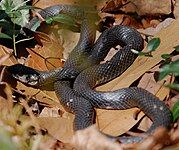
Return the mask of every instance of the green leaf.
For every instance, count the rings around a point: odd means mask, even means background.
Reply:
[[[172,109],[172,114],[174,123],[179,117],[179,99],[174,105]]]
[[[167,59],[171,58],[171,55],[169,54],[162,54],[161,56],[163,59]]]
[[[147,48],[149,52],[154,51],[157,49],[160,44],[160,39],[158,38],[153,38],[152,41],[151,39],[147,45]]]
[[[176,61],[166,65],[165,66],[161,68],[159,72],[160,72],[159,76],[159,80],[161,80],[166,77],[166,76],[170,74],[174,74],[175,76],[179,76],[179,60]]]
[[[131,49],[132,52],[139,55],[140,56],[152,57],[151,53],[149,52],[144,52],[138,51],[134,49]]]
[[[1,4],[2,11],[3,10],[4,10],[6,14],[10,17],[12,22],[23,27],[24,26],[27,24],[29,17],[29,10],[26,9],[20,10],[17,9],[22,6],[26,6],[25,1],[23,0],[2,0],[0,4]]]
[[[7,12],[11,11],[11,9],[13,6],[13,1],[11,0],[2,0],[0,4],[1,5],[1,9],[6,11]]]
[[[45,21],[47,24],[51,24],[53,22],[59,22],[65,24],[69,26],[76,27],[76,21],[69,16],[70,15],[64,14],[59,14],[53,17],[46,18]],[[38,19],[38,21],[34,23],[34,24],[31,28],[32,31],[36,31],[36,29],[40,26],[40,22]]]
[[[17,11],[18,10],[22,10],[26,9],[30,10],[31,9],[32,10],[37,9],[41,9],[41,8],[33,6],[28,5],[25,5],[18,7]]]
[[[7,17],[8,16],[5,12],[4,10],[0,10],[0,20],[1,20]]]
[[[45,19],[46,23],[48,23],[48,24],[53,22],[53,21],[65,24],[72,26],[76,26],[76,22],[73,18],[66,14],[60,14],[56,15],[56,16]]]
[[[174,47],[176,52],[179,52],[179,45],[178,45]]]
[[[54,21],[53,18],[48,18],[44,20],[46,21],[45,22],[48,24],[50,24]]]
[[[166,87],[177,90],[179,91],[179,84],[178,83],[174,83],[172,84],[167,84]]]
[[[9,30],[13,28],[13,25],[11,24],[12,23],[4,19],[3,19],[1,20],[0,21],[0,27],[2,27],[4,29]]]
[[[8,39],[12,39],[9,35],[2,33],[0,33],[0,40],[1,38]]]

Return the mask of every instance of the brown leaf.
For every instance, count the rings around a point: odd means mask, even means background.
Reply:
[[[13,107],[12,92],[12,91],[9,85],[5,83],[1,83],[0,86],[1,90],[0,97],[0,111],[3,109],[8,109],[6,110],[11,111],[12,107]]]
[[[165,87],[164,84],[164,83],[166,84],[170,83],[171,77],[168,77],[167,80],[163,81],[165,80],[158,82],[156,82],[154,78],[154,74],[153,72],[151,73],[145,73],[140,81],[138,85],[138,87],[140,87],[147,90],[148,91],[153,94],[157,96],[160,100],[164,100],[169,95],[170,89]],[[139,126],[139,129],[146,131],[150,126],[151,124],[150,118],[149,120],[146,116],[142,121]],[[154,67],[158,70],[159,65],[158,67],[157,65],[157,67]]]
[[[165,1],[165,3],[161,2],[163,1],[149,0],[151,1],[146,0],[140,1],[142,0],[130,0],[130,2],[130,3],[124,6],[123,9],[126,12],[136,12],[140,15],[153,14],[169,14],[171,11],[171,1]],[[125,3],[129,2],[128,0],[127,1],[125,0]]]
[[[72,140],[72,144],[79,150],[120,150],[122,149],[118,143],[113,142],[99,132],[95,126],[91,126],[84,130],[78,131],[75,134]]]
[[[145,73],[141,80],[140,81],[138,87],[144,88],[145,89],[151,93],[157,96],[159,99],[163,100],[165,98],[169,95],[169,91],[170,91],[168,87],[167,89],[164,85],[164,83],[166,84],[170,83],[171,77],[169,77],[165,80],[158,82],[155,81],[154,77],[154,73]]]
[[[49,6],[61,4],[74,4],[74,0],[50,0],[52,1],[46,0],[39,0],[39,2],[38,0],[36,4],[35,2],[35,5],[36,7],[45,8]]]
[[[115,136],[121,135],[122,134],[126,132],[134,125],[139,121],[134,119],[134,113],[139,109],[135,108],[134,109],[124,110],[119,110],[121,111],[115,110],[98,110],[97,108],[97,118],[96,118],[98,126],[102,132]],[[139,118],[141,118],[143,115],[141,112],[138,117]]]
[[[171,141],[170,142],[170,137],[168,132],[165,128],[159,127],[161,128],[157,128],[153,134],[153,135],[144,140],[144,141],[136,148],[141,150],[144,149],[160,149],[165,145],[169,145]]]
[[[162,22],[157,25],[156,27],[151,27],[144,29],[138,29],[139,32],[145,35],[149,35],[154,36],[155,35],[163,29],[166,28],[166,27],[171,25],[174,20],[175,19],[169,18],[166,19]]]
[[[11,56],[8,54],[4,55],[1,55],[0,58],[0,65],[1,65]]]
[[[37,119],[41,127],[47,129],[48,133],[53,137],[56,139],[57,139],[64,142],[69,142],[73,134],[73,120],[71,119],[59,117],[38,117]]]
[[[65,143],[64,143],[51,137],[51,136],[46,135],[42,137],[40,143],[39,149],[42,150],[75,150],[75,148],[70,145],[71,144]]]
[[[4,46],[0,45],[0,56],[1,56],[5,55],[3,56],[12,55],[10,54],[14,51],[13,50]],[[17,63],[17,61],[13,56],[8,59],[5,59],[5,62],[4,60],[2,64],[5,65],[9,65],[7,66],[12,65],[15,63]]]
[[[40,114],[39,117],[60,117],[59,110],[59,108],[57,107],[49,108],[45,107]]]
[[[172,1],[174,2],[174,12],[173,12],[175,17],[178,18],[179,16],[179,0]]]
[[[80,33],[75,33],[71,31],[62,29],[59,31],[59,34],[61,38],[61,39],[63,42],[64,51],[63,55],[64,53],[64,57],[66,60],[69,54],[77,44],[79,40],[80,36]]]
[[[111,1],[106,1],[106,4],[103,5],[103,8],[101,8],[102,13],[103,12],[107,12],[116,10],[122,7],[123,5],[122,0],[109,0]],[[98,6],[99,8],[99,5]]]
[[[61,67],[63,63],[62,63],[61,59],[63,59],[63,53],[62,55],[63,49],[62,44],[61,44],[59,39],[54,36],[53,34],[49,35],[48,35],[44,33],[38,33],[42,43],[43,47],[36,46],[36,47],[32,49],[28,49],[28,53],[29,52],[31,56],[27,61],[27,65],[34,68],[42,70],[53,69],[56,67]]]
[[[179,144],[179,126],[175,131],[171,133],[171,139],[173,144]],[[179,123],[179,121],[177,124],[178,127]]]

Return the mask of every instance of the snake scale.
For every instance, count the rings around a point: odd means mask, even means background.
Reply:
[[[53,89],[60,100],[60,102],[66,109],[68,111],[75,114],[74,127],[74,131],[86,128],[94,123],[95,112],[94,108],[107,109],[127,109],[137,107],[141,110],[154,122],[146,133],[149,134],[158,127],[161,126],[168,128],[171,123],[171,113],[167,106],[155,96],[142,88],[134,87],[125,88],[114,91],[108,91],[104,92],[100,91],[95,91],[94,88],[99,85],[103,84],[115,78],[121,74],[133,63],[137,56],[130,50],[133,49],[140,51],[143,49],[143,40],[140,34],[134,29],[130,27],[120,25],[109,28],[102,33],[94,44],[96,31],[94,21],[91,20],[94,14],[87,13],[81,8],[77,6],[65,5],[56,5],[54,6],[48,7],[40,11],[39,14],[44,18],[52,17],[60,13],[69,15],[70,16],[81,20],[81,31],[79,42],[69,55],[68,59],[65,63],[63,68],[59,68],[49,71],[40,71],[18,64],[8,67],[8,70],[15,78],[28,85],[34,86],[39,88],[49,90]],[[104,63],[100,63],[106,56],[111,48],[115,46],[120,45],[122,48],[116,52],[116,54],[108,61]],[[121,137],[117,138],[122,142],[127,143],[143,140],[141,137],[133,137]],[[25,27],[29,30],[38,21],[38,17],[34,17]]]

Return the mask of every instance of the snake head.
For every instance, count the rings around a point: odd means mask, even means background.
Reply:
[[[23,83],[31,86],[36,86],[38,85],[39,77],[39,73],[35,70],[31,68],[20,64],[15,64],[17,65],[14,65],[7,67],[8,74],[9,72],[11,76]]]

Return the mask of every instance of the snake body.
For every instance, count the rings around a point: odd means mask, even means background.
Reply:
[[[95,38],[95,32],[94,23],[90,21],[91,15],[87,13],[80,8],[69,5],[57,5],[46,8],[38,13],[44,18],[55,16],[56,14],[63,13],[69,14],[70,16],[82,19],[80,39],[78,43],[69,56],[63,67],[49,72],[44,72],[20,65],[10,66],[8,69],[14,77],[23,82],[36,87],[41,88],[48,87],[45,85],[52,85],[63,106],[70,112],[75,114],[74,127],[75,130],[83,129],[93,124],[94,120],[94,108],[109,109],[127,109],[137,107],[143,111],[153,122],[153,123],[147,133],[151,133],[155,129],[160,126],[169,127],[171,123],[171,113],[167,106],[155,96],[142,88],[135,87],[125,88],[114,91],[110,91],[102,92],[93,90],[97,86],[103,84],[115,78],[124,72],[133,62],[136,59],[137,55],[130,50],[133,49],[140,51],[143,49],[143,40],[140,34],[135,29],[125,26],[115,26],[104,31],[93,45]],[[100,63],[106,56],[111,48],[118,45],[122,47],[109,61],[101,64]],[[128,141],[124,138],[119,138],[123,142],[140,141],[141,137],[130,137]],[[32,25],[39,19],[35,16],[25,28],[31,29]],[[23,78],[18,72],[23,70]]]

